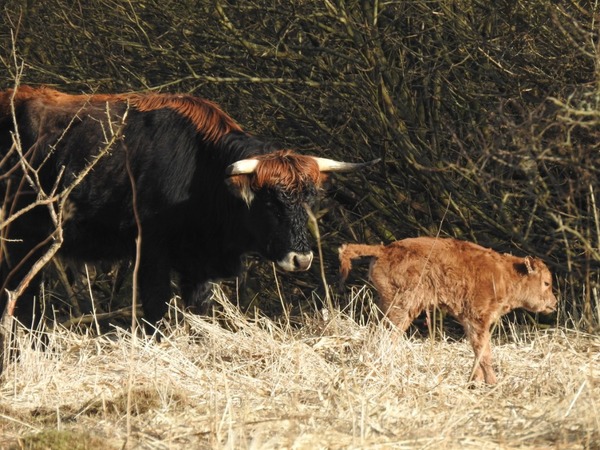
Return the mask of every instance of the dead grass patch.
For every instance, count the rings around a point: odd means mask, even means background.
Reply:
[[[467,382],[473,354],[465,340],[431,339],[402,335],[374,320],[360,323],[338,311],[315,312],[299,319],[300,327],[261,318],[250,319],[224,303],[224,315],[233,326],[225,328],[215,321],[186,314],[185,323],[168,329],[160,343],[150,339],[133,338],[128,332],[117,328],[114,333],[97,337],[58,329],[48,334],[49,351],[33,349],[27,334],[18,335],[20,357],[6,368],[0,391],[0,447],[22,446],[23,439],[55,432],[81,433],[110,447],[133,446],[140,448],[445,448],[594,448],[600,440],[600,337],[562,328],[539,330],[529,327],[506,326],[493,339],[494,362],[499,376],[498,386],[469,389]],[[131,411],[127,411],[127,383],[130,364],[135,372]],[[128,437],[126,419],[128,414],[133,428]]]

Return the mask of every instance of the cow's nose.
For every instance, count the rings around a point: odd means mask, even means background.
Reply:
[[[304,271],[309,269],[311,265],[313,258],[313,254],[311,251],[310,253],[302,254],[295,254],[294,257],[294,262],[295,270]]]
[[[290,252],[282,259],[276,262],[283,270],[290,271],[305,271],[309,269],[313,259],[313,252],[304,253]]]

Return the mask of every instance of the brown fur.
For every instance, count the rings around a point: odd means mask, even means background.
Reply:
[[[0,181],[0,196],[9,199],[6,213],[30,210],[37,189],[69,192],[61,251],[63,257],[77,261],[114,261],[131,259],[138,223],[150,239],[145,239],[140,262],[140,293],[147,322],[152,326],[163,317],[171,290],[171,273],[180,280],[180,291],[184,303],[202,313],[211,308],[205,294],[208,282],[236,276],[242,268],[242,256],[249,253],[261,255],[288,272],[308,270],[313,260],[307,226],[309,212],[304,207],[316,199],[324,176],[319,171],[354,170],[365,165],[331,161],[328,168],[321,159],[297,154],[244,132],[212,102],[186,95],[152,94],[70,95],[48,88],[23,87],[0,92],[0,165],[10,166]],[[21,215],[11,223],[10,232],[2,242],[0,275],[0,298],[0,311],[7,299],[6,292],[15,291],[34,263],[48,246],[54,225],[44,208],[33,208],[31,213]],[[20,319],[30,322],[37,283],[32,281],[23,296]],[[34,189],[20,190],[19,186],[27,187],[24,160],[40,178]],[[27,158],[21,159],[12,148],[21,147]],[[19,136],[22,146],[13,145],[13,136]],[[79,182],[76,189],[68,188],[76,177]],[[240,197],[250,209],[233,196]]]
[[[540,259],[528,257],[521,258],[506,254],[501,254],[473,243],[449,239],[418,237],[395,242],[385,247],[354,244],[340,246],[340,271],[342,279],[346,278],[351,267],[351,260],[360,257],[372,257],[370,277],[379,294],[379,307],[400,330],[405,331],[416,317],[424,310],[437,306],[448,312],[462,324],[475,353],[475,361],[470,380],[495,384],[496,380],[491,361],[490,338],[490,326],[503,315],[516,308],[524,308],[533,312],[549,313],[555,310],[557,301],[552,291],[552,276],[546,265]]]
[[[87,104],[98,104],[120,102],[128,102],[133,107],[142,112],[165,108],[171,108],[189,119],[204,136],[207,141],[216,142],[223,136],[233,131],[242,131],[241,127],[215,104],[211,101],[190,96],[165,94],[91,94],[71,95],[46,87],[35,88],[27,85],[20,85],[16,92],[12,89],[0,92],[0,117],[10,117],[10,106],[12,99],[17,106],[20,102],[31,100],[45,104],[74,108],[80,108]],[[255,173],[250,176],[243,175],[230,177],[229,183],[237,186],[240,192],[253,192],[265,187],[279,187],[288,191],[301,189],[311,184],[320,187],[327,175],[319,171],[318,165],[312,157],[296,154],[289,149],[261,155],[256,157],[260,162]]]
[[[15,104],[32,99],[42,103],[68,107],[81,107],[87,104],[98,104],[116,102],[128,102],[133,107],[141,111],[148,111],[166,108],[171,108],[187,118],[195,125],[197,130],[203,134],[210,142],[215,142],[229,132],[242,130],[240,126],[214,103],[208,100],[190,96],[169,94],[91,94],[71,95],[46,87],[35,88],[27,85],[20,85],[15,93],[12,88],[0,93],[0,117],[9,116],[11,98],[14,98]]]
[[[255,156],[259,162],[255,172],[251,174],[233,175],[226,180],[248,204],[253,197],[254,193],[263,188],[278,188],[293,194],[299,194],[301,190],[312,185],[318,189],[327,178],[327,174],[319,170],[318,164],[313,157],[297,154],[290,150],[281,150],[276,152]]]
[[[317,163],[313,157],[293,153],[291,149],[262,155],[256,158],[260,161],[257,167],[255,174],[252,180],[252,189],[256,191],[266,187],[270,187],[279,186],[285,190],[312,185],[320,186],[326,175],[320,171]]]

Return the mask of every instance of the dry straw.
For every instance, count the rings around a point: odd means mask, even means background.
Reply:
[[[264,317],[248,318],[231,305],[218,288],[214,298],[223,305],[223,316],[210,319],[174,312],[182,320],[166,330],[160,344],[149,338],[135,339],[122,328],[101,336],[59,329],[47,333],[49,349],[38,351],[29,334],[18,333],[19,358],[6,368],[0,392],[0,447],[63,448],[93,448],[121,448],[126,441],[129,448],[440,448],[595,448],[600,440],[600,337],[563,329],[538,330],[514,325],[499,327],[492,345],[499,376],[498,386],[469,389],[466,382],[473,357],[468,343],[401,335],[373,317],[363,323],[338,310],[316,311],[300,319],[301,324],[278,323]],[[352,293],[352,302],[370,302],[372,293],[366,288]],[[130,397],[132,406],[127,408],[128,374],[132,369],[134,380]],[[131,423],[131,435],[127,433],[127,418]]]

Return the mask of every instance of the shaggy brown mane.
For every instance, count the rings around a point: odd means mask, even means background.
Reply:
[[[208,100],[190,96],[180,95],[158,94],[142,95],[134,94],[126,98],[130,103],[140,111],[148,111],[165,108],[171,108],[189,119],[196,127],[197,131],[203,134],[206,140],[214,142],[218,141],[221,137],[233,131],[242,131],[241,127],[230,117],[226,114],[214,103]]]
[[[205,139],[214,142],[218,141],[224,135],[233,131],[242,131],[240,126],[214,103],[208,100],[186,95],[162,94],[90,94],[71,95],[46,87],[35,88],[27,85],[20,85],[14,98],[15,105],[31,99],[36,99],[44,103],[68,106],[114,102],[128,102],[136,109],[143,112],[166,108],[172,109],[190,120],[195,126],[197,131],[205,136]],[[11,88],[0,95],[0,113],[4,116],[10,114],[10,100],[13,92]]]
[[[260,161],[256,169],[251,186],[255,191],[265,187],[273,187],[277,186],[287,190],[291,190],[301,188],[312,184],[319,187],[326,175],[320,171],[317,162],[311,157],[297,154],[289,150],[283,150],[272,153],[263,155],[256,158]]]

